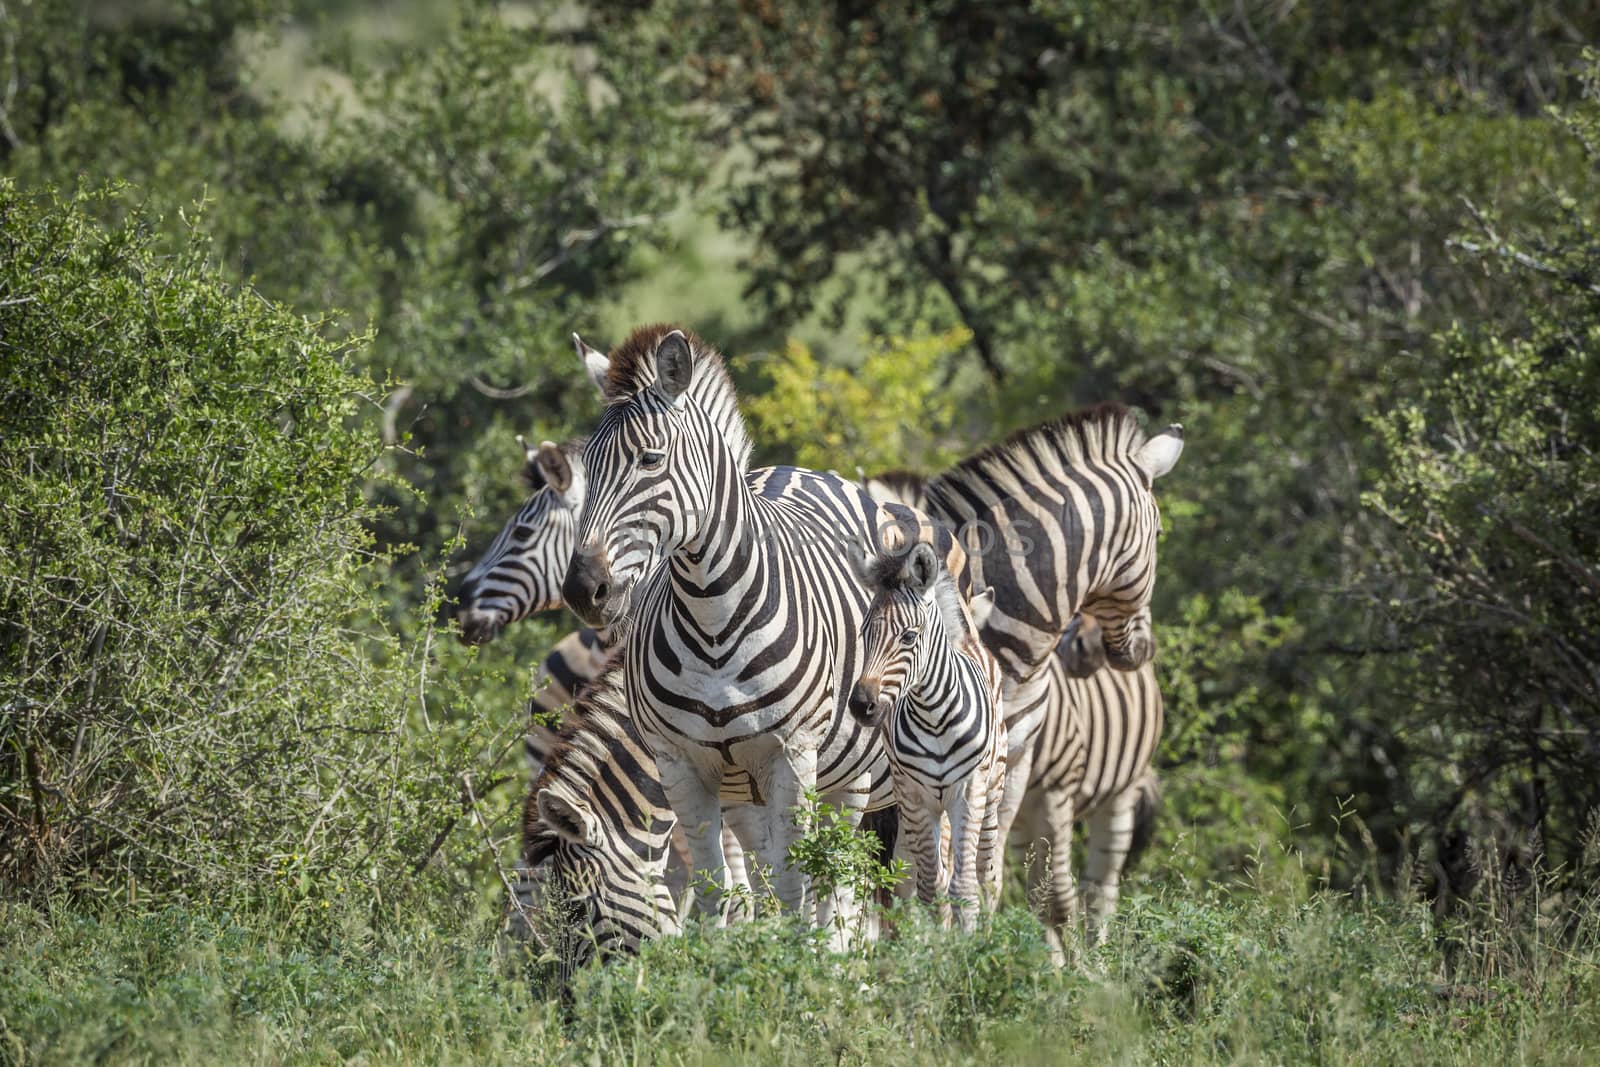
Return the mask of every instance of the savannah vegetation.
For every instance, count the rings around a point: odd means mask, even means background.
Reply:
[[[197,1061],[979,1060],[1593,1062],[1600,1041],[1600,372],[1600,15],[1580,3],[1438,0],[1406,5],[1169,4],[1153,0],[562,4],[337,0],[0,1],[0,1063]],[[780,918],[674,940],[583,976],[569,1010],[550,994],[550,964],[496,934],[525,779],[519,746],[531,667],[574,620],[540,617],[475,650],[448,632],[451,587],[519,499],[517,434],[562,440],[597,414],[566,337],[605,345],[659,318],[689,325],[728,354],[762,463],[931,471],[1008,432],[1093,401],[1120,400],[1188,431],[1185,460],[1164,483],[1157,665],[1167,700],[1166,809],[1106,945],[1053,972],[1036,923],[1017,905],[968,938],[903,915],[899,937],[858,956],[834,957]],[[855,864],[852,841],[813,836],[807,862]]]

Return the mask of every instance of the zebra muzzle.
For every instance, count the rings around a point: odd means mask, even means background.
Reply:
[[[847,707],[852,716],[863,726],[876,727],[881,724],[889,709],[891,702],[881,693],[880,682],[864,679],[859,681],[853,686],[847,701]]]
[[[591,626],[597,626],[613,620],[617,613],[616,590],[607,562],[599,555],[577,554],[573,558],[562,586],[563,597],[570,609]]]

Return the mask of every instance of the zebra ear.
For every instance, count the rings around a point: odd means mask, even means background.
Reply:
[[[572,336],[575,349],[591,381],[603,396],[609,371],[609,358],[584,342],[575,331]]]
[[[917,593],[924,594],[932,587],[937,576],[938,568],[937,558],[932,547],[925,542],[918,542],[913,547],[907,558],[905,574],[909,583]]]
[[[992,614],[995,600],[995,589],[990,586],[972,596],[969,600],[969,608],[975,629],[982,630]]]
[[[1151,482],[1169,472],[1176,464],[1183,450],[1184,440],[1183,430],[1180,424],[1172,424],[1160,433],[1150,438],[1138,451],[1134,457],[1135,462]]]
[[[570,842],[582,845],[593,845],[599,842],[598,828],[590,812],[579,807],[547,788],[538,794],[537,807],[539,818],[557,835]]]
[[[572,466],[557,444],[546,440],[541,443],[535,456],[535,461],[547,484],[558,494],[565,493],[572,483]]]
[[[689,343],[681,330],[673,330],[659,341],[655,353],[657,376],[655,386],[658,392],[668,400],[676,405],[687,391],[692,380],[693,362]]]

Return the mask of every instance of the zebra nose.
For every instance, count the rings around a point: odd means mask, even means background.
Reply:
[[[571,562],[562,587],[563,597],[570,608],[589,625],[602,625],[612,590],[608,565],[599,555],[576,555]]]
[[[853,686],[848,698],[848,710],[856,719],[864,724],[870,725],[873,718],[873,712],[877,704],[880,687],[878,682],[864,679],[859,681]]]

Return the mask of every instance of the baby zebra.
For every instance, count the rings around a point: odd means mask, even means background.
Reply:
[[[973,929],[977,903],[990,910],[996,903],[1000,857],[997,829],[1006,750],[999,664],[977,639],[978,626],[939,555],[925,542],[871,561],[858,543],[851,546],[851,559],[872,597],[862,628],[864,668],[849,694],[848,710],[861,724],[883,730],[906,849],[915,861],[917,896],[926,904],[938,904],[941,923],[948,924],[952,897],[961,929]],[[973,611],[987,612],[991,592],[973,597]],[[949,819],[949,856],[941,846],[943,816]]]

